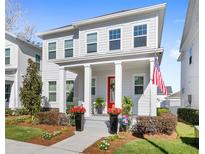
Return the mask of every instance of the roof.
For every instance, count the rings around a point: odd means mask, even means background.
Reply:
[[[176,98],[180,98],[181,96],[181,92],[180,91],[176,92],[172,94],[165,98],[172,98],[170,99]]]
[[[172,88],[171,86],[166,86],[168,93],[168,94],[172,94],[173,93]],[[157,89],[157,95],[164,95],[158,87]]]
[[[5,34],[9,36],[15,38],[13,39],[17,39],[23,42],[36,48],[41,49],[41,47],[39,45],[35,44],[28,40],[23,39],[8,31],[5,31]]]
[[[155,5],[147,7],[130,9],[126,10],[123,10],[112,13],[106,14],[92,18],[87,19],[74,22],[68,25],[61,27],[49,30],[44,32],[40,32],[35,35],[39,36],[41,38],[46,35],[54,34],[56,33],[68,31],[77,29],[80,26],[94,23],[99,22],[115,19],[122,17],[126,17],[132,15],[143,13],[147,13],[155,11],[163,11],[159,13],[160,16],[159,21],[160,25],[159,32],[160,36],[158,41],[161,41],[161,37],[164,17],[166,5],[166,3],[162,3],[162,4]]]

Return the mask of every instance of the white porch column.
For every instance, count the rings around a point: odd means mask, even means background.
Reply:
[[[122,108],[122,66],[121,61],[117,61],[116,63],[115,61],[115,107],[120,108]]]
[[[84,64],[84,101],[83,106],[84,106],[86,110],[85,115],[85,117],[90,117],[91,115],[91,86],[92,70],[90,64],[86,64],[85,66]]]
[[[66,113],[66,97],[65,92],[66,94],[65,89],[65,78],[66,72],[64,67],[60,67],[59,70],[59,83],[56,84],[59,85],[57,89],[58,89],[59,93],[59,100],[58,98],[59,106],[59,112],[64,113]]]
[[[157,100],[156,102],[157,89],[156,85],[153,85],[152,82],[153,73],[154,65],[154,59],[150,60],[150,85],[149,83],[150,89],[150,116],[156,116]]]

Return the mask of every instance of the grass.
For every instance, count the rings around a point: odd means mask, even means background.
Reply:
[[[42,134],[43,130],[38,128],[34,128],[21,126],[8,125],[7,127],[6,125],[6,138],[11,139],[22,141],[28,141],[28,140],[36,137]]]
[[[176,130],[177,130],[178,138],[175,140],[155,139],[154,138],[148,139],[137,139],[128,143],[124,145],[120,148],[115,151],[114,154],[123,154],[125,153],[140,154],[185,154],[183,153],[190,154],[195,154],[199,153],[199,151],[196,147],[195,142],[196,144],[196,139],[194,136],[194,127],[182,123],[178,123]],[[185,138],[186,140],[186,141],[184,140]],[[190,143],[187,142],[189,141]]]

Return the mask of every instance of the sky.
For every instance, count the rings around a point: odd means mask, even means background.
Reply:
[[[70,24],[72,22],[97,16],[122,10],[142,7],[154,5],[162,3],[166,3],[167,5],[164,23],[162,38],[161,46],[164,50],[161,66],[160,66],[164,81],[167,86],[172,86],[174,92],[180,90],[180,62],[177,62],[177,58],[179,54],[179,48],[183,31],[187,8],[188,4],[188,0],[13,0],[20,4],[25,13],[24,16],[25,22],[35,25],[35,31],[38,32],[45,31],[50,29],[59,27]],[[38,37],[33,39],[39,41]]]

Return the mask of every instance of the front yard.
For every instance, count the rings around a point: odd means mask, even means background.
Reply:
[[[112,154],[110,153],[119,154],[131,153],[134,154],[169,154],[185,154],[183,153],[190,154],[195,154],[199,153],[199,151],[196,144],[197,140],[195,137],[194,131],[194,127],[180,122],[178,122],[176,130],[177,134],[176,133],[171,135],[172,136],[164,135],[145,135],[144,138],[140,138],[128,135],[130,136],[128,137],[126,142],[126,138],[123,138],[123,137],[109,143],[111,144],[109,149],[105,151],[99,149],[99,145],[100,141],[97,142],[83,152],[88,153],[93,153],[91,152],[100,153],[107,153]],[[122,134],[121,136],[126,136]]]
[[[51,125],[45,124],[40,124],[33,122],[32,121],[30,116],[8,116],[10,117],[6,117],[6,123],[5,132],[6,138],[21,141],[37,144],[48,146],[58,142],[67,138],[73,135],[74,135],[74,127],[70,126]]]

